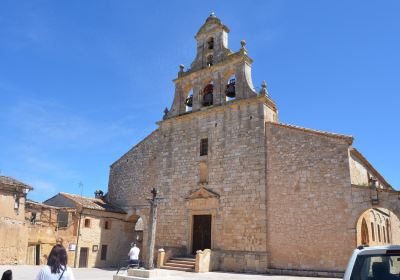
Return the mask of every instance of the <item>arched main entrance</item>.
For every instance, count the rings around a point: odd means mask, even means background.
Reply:
[[[378,245],[399,244],[400,240],[400,221],[396,214],[389,210],[384,208],[370,208],[362,213],[358,220],[357,225],[357,246],[361,245],[365,245],[374,246]]]

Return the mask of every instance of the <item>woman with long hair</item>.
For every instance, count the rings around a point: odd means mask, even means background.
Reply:
[[[6,270],[3,274],[1,280],[12,280],[12,271],[10,270]]]
[[[47,265],[42,267],[39,272],[35,280],[75,280],[72,269],[67,266],[68,257],[67,259],[67,253],[64,247],[60,244],[56,244],[52,249],[48,257]]]

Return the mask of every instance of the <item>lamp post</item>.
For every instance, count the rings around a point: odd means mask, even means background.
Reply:
[[[378,205],[379,203],[379,197],[377,188],[378,184],[377,183],[377,179],[373,177],[373,178],[370,179],[370,187],[372,191],[371,194],[371,201],[372,205]],[[375,192],[375,193],[373,192],[374,190]]]
[[[150,225],[149,229],[148,246],[148,269],[154,269],[154,261],[155,239],[156,234],[157,214],[157,209],[158,203],[164,198],[161,198],[157,197],[157,192],[156,188],[153,188],[151,192],[152,194],[152,198],[147,199],[150,203]]]

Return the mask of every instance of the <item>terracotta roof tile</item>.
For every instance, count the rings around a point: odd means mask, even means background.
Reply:
[[[121,213],[125,213],[125,211],[106,202],[100,199],[86,197],[78,195],[66,193],[61,192],[60,194],[68,198],[81,206],[85,208],[96,210],[112,212]]]
[[[30,186],[15,179],[11,177],[5,176],[1,176],[0,174],[0,184],[11,186],[21,187],[26,188],[30,190],[34,189]]]
[[[306,128],[298,126],[281,123],[272,122],[268,121],[267,123],[282,127],[288,128],[290,129],[294,129],[310,133],[314,134],[319,135],[325,136],[333,138],[342,139],[346,141],[351,145],[354,140],[353,136],[346,135],[328,132],[317,130]]]

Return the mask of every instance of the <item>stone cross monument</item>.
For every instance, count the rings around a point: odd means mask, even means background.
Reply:
[[[157,214],[157,208],[158,204],[162,198],[158,198],[157,196],[157,192],[156,188],[153,188],[151,192],[152,194],[152,198],[148,199],[150,203],[150,219],[149,223],[150,223],[149,229],[148,246],[149,250],[148,255],[148,269],[154,269],[154,260],[155,238],[156,234]]]

